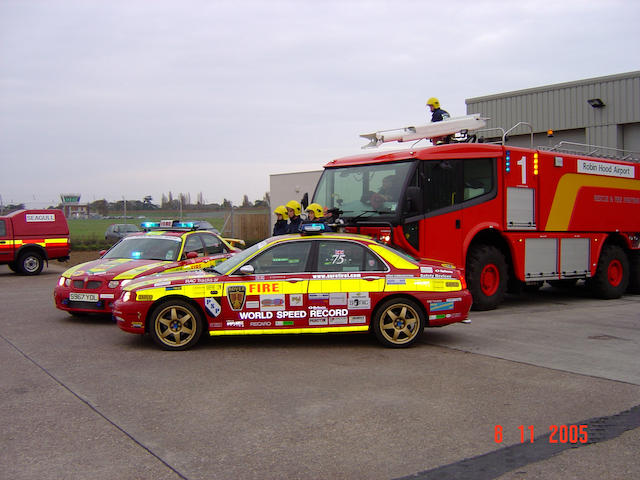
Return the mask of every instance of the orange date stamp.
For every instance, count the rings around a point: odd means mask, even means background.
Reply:
[[[588,430],[587,425],[549,425],[548,443],[573,444],[581,443],[584,444],[588,442]],[[521,424],[518,428],[520,435],[520,443],[534,443],[535,434],[533,425],[525,426]],[[494,441],[497,443],[503,443],[503,427],[500,425],[495,425],[494,430]],[[544,437],[538,439],[544,441]]]

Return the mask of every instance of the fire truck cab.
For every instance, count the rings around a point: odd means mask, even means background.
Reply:
[[[465,268],[466,279],[477,311],[498,307],[507,291],[517,291],[525,285],[540,286],[545,281],[558,285],[571,284],[585,278],[596,297],[617,299],[627,290],[637,293],[640,289],[640,175],[637,156],[616,154],[577,144],[561,144],[549,150],[505,146],[504,138],[500,144],[457,142],[398,151],[386,151],[337,159],[326,164],[312,201],[340,211],[346,230],[370,235],[395,245],[416,257],[444,260]],[[406,135],[387,136],[390,140],[404,141],[430,137],[428,127],[405,127]],[[378,132],[362,136],[376,144],[389,140]],[[440,136],[447,121],[437,122]]]

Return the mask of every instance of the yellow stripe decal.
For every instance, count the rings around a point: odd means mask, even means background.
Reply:
[[[163,261],[140,266],[126,271],[114,277],[114,281],[115,280],[131,279],[145,272],[158,267],[165,265],[170,262]]]
[[[558,183],[545,228],[546,231],[567,231],[573,211],[575,202],[579,189],[585,187],[595,187],[625,189],[639,191],[640,189],[640,181],[635,179],[627,179],[585,175],[572,173],[573,174],[565,174]]]
[[[363,326],[331,327],[320,328],[316,327],[288,329],[259,329],[237,330],[218,330],[209,332],[211,336],[238,335],[250,335],[273,334],[294,334],[317,333],[351,332],[364,332],[369,330],[369,326],[365,325]]]
[[[392,264],[395,268],[402,269],[419,269],[418,265],[417,265],[406,260],[400,256],[389,250],[379,245],[372,244],[368,246],[388,262]]]

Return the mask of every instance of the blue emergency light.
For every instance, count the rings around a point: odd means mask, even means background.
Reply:
[[[312,234],[321,233],[326,231],[326,225],[323,223],[308,223],[306,224],[302,224],[300,227],[300,231],[303,235],[306,234]]]
[[[508,150],[506,151],[505,160],[505,170],[508,174],[510,171],[510,151]]]

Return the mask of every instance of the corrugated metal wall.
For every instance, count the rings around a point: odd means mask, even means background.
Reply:
[[[506,130],[522,121],[532,124],[535,133],[545,132],[550,129],[554,130],[556,140],[563,140],[562,132],[571,130],[571,141],[576,141],[576,130],[584,131],[584,143],[616,148],[628,148],[639,143],[626,132],[637,132],[636,128],[629,128],[629,124],[640,123],[640,71],[621,74],[596,78],[470,99],[466,100],[468,114],[478,113],[490,118],[487,126],[491,128],[500,127]],[[594,109],[586,100],[600,98],[606,106]],[[520,127],[512,133],[512,137],[529,134],[529,128]]]

